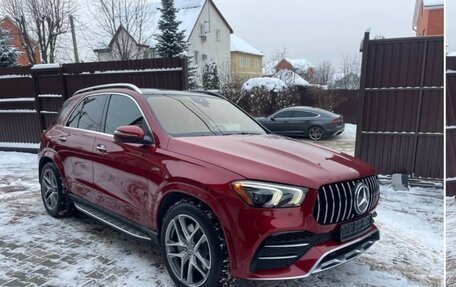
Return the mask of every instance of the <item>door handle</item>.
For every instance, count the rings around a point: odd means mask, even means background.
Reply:
[[[106,146],[102,144],[98,144],[96,148],[99,152],[104,153],[108,152],[107,151],[107,150]]]
[[[67,137],[63,136],[59,136],[58,140],[61,142],[66,142],[67,141]]]

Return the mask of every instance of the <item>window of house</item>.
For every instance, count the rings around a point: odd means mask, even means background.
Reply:
[[[205,24],[204,23],[200,23],[200,35],[204,35],[205,33]]]
[[[217,41],[221,41],[221,32],[218,28],[216,31],[216,39]]]
[[[198,65],[199,63],[199,51],[194,51],[194,64]]]

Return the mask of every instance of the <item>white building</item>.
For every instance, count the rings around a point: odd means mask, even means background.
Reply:
[[[180,28],[185,31],[185,40],[189,43],[188,56],[193,56],[193,63],[198,66],[199,75],[197,76],[201,79],[202,70],[205,64],[214,61],[217,65],[221,76],[230,75],[230,35],[234,32],[220,11],[216,6],[212,0],[175,0],[175,5],[178,10],[177,20],[182,21]],[[133,49],[137,55],[135,59],[153,58],[157,57],[155,50],[155,39],[148,44],[142,43],[137,43],[125,29],[119,28],[119,31],[114,37],[106,48],[94,50],[97,55],[99,61],[108,61],[120,59],[117,55],[119,53],[114,44],[121,41],[126,41],[135,48]],[[158,32],[158,22],[160,18],[160,12],[156,6],[151,9],[155,14],[150,29],[156,33]],[[160,5],[160,3],[154,3],[154,5]]]

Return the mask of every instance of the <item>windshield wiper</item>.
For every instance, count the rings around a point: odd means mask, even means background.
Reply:
[[[260,135],[263,133],[247,132],[231,132],[229,133],[223,133],[223,136],[236,135]]]

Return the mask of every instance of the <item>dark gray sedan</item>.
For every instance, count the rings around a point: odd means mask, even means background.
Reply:
[[[308,107],[304,106],[299,106],[282,109],[268,117],[258,118],[255,119],[272,132],[278,134],[287,136],[306,137],[316,141],[320,140],[326,137],[340,135],[344,130],[345,126],[342,116],[319,108]]]

